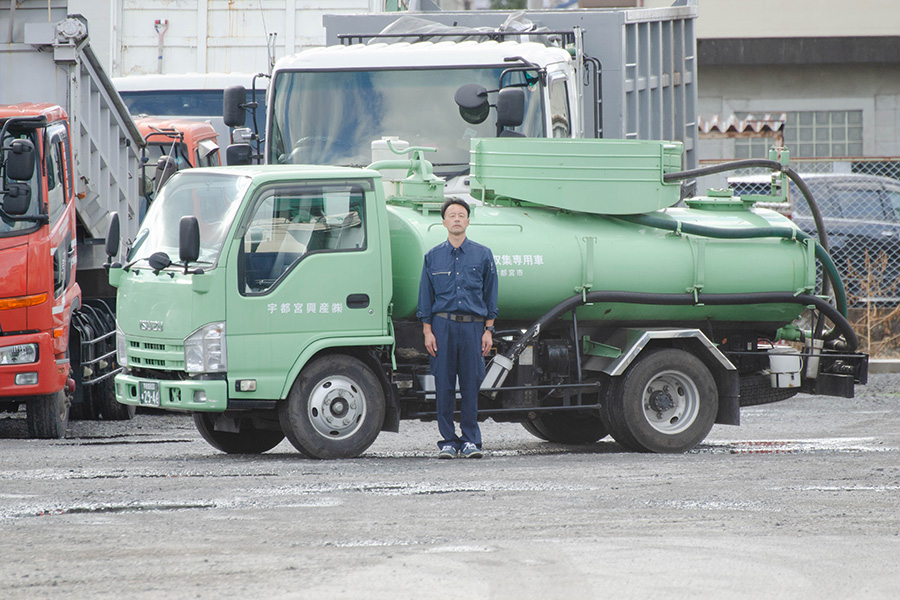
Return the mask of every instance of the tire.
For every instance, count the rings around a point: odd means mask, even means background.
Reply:
[[[132,405],[125,405],[117,402],[115,394],[115,388],[114,377],[110,377],[93,386],[94,403],[99,407],[100,413],[105,420],[120,421],[133,419],[136,412],[136,406]]]
[[[741,378],[740,387],[740,407],[746,407],[767,404],[788,399],[801,392],[799,388],[772,388],[769,375],[749,375]]]
[[[350,458],[359,456],[374,442],[383,425],[385,413],[385,395],[377,375],[361,360],[347,355],[337,354],[324,356],[309,363],[301,372],[284,402],[279,404],[279,418],[285,434],[294,447],[307,456],[321,459]]]
[[[98,420],[100,417],[100,412],[96,404],[93,400],[92,394],[89,388],[83,386],[82,393],[83,402],[78,402],[72,401],[69,412],[69,420]]]
[[[70,401],[64,389],[55,393],[31,397],[26,400],[26,419],[29,436],[33,438],[48,439],[61,439],[65,437],[68,421]]]
[[[82,385],[84,368],[81,363],[81,331],[79,327],[75,326],[76,320],[73,315],[72,324],[69,333],[68,351],[70,363],[70,377],[75,381],[76,387],[70,406],[69,415],[69,420],[96,420],[100,418],[99,408],[94,400],[91,387]],[[76,401],[80,395],[81,401]]]
[[[208,413],[194,413],[193,417],[195,426],[205,441],[218,450],[230,454],[260,454],[272,449],[282,442],[285,437],[283,432],[274,430],[246,428],[242,427],[240,433],[217,431],[214,427],[215,415]]]
[[[681,453],[690,450],[706,437],[714,424],[718,408],[718,392],[713,376],[701,360],[688,352],[677,349],[660,349],[640,356],[610,388],[601,415],[613,438],[627,449],[640,452],[669,453]]]
[[[532,435],[544,441],[551,441],[547,435],[541,430],[536,426],[535,421],[530,419],[526,419],[521,422],[522,425],[525,430]]]
[[[583,412],[560,412],[539,414],[535,419],[523,422],[523,426],[533,434],[540,438],[551,442],[565,444],[592,444],[609,435],[606,427],[598,414]],[[539,433],[534,433],[529,430],[529,425]]]

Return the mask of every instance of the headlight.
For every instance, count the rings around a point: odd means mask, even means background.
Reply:
[[[225,322],[218,322],[206,325],[198,329],[184,340],[185,370],[190,373],[226,372],[227,362],[225,338]]]
[[[117,322],[116,327],[116,357],[118,365],[123,367],[127,367],[127,361],[126,340],[124,332],[119,327]]]
[[[21,344],[0,348],[0,365],[26,364],[38,362],[38,345],[35,343]]]

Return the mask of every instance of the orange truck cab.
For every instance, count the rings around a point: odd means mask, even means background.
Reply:
[[[143,199],[141,210],[141,217],[160,188],[171,175],[180,170],[190,168],[220,166],[218,135],[213,126],[208,122],[177,118],[159,117],[140,117],[134,120],[146,144],[142,156],[141,195]]]

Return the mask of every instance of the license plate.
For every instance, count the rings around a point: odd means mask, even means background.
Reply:
[[[143,406],[152,406],[159,407],[161,403],[160,398],[159,382],[139,382],[139,404]]]

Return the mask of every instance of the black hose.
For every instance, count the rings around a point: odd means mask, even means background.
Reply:
[[[784,172],[798,187],[808,204],[816,226],[819,242],[828,252],[829,246],[823,220],[819,209],[808,186],[793,169],[777,161],[766,159],[746,159],[683,171],[664,174],[663,178],[664,182],[676,181],[737,170],[743,168],[767,168],[771,170]]]
[[[554,321],[567,312],[587,303],[620,303],[671,306],[686,306],[701,304],[713,306],[759,304],[800,304],[806,306],[813,305],[835,323],[835,328],[843,334],[845,340],[843,344],[836,342],[833,347],[853,353],[859,346],[858,338],[850,323],[827,301],[817,296],[806,294],[796,295],[790,292],[764,292],[733,294],[699,294],[695,300],[694,294],[673,294],[615,291],[594,291],[570,297],[558,304],[533,323],[505,355],[508,359],[515,361],[532,339],[538,335],[543,327]]]
[[[786,239],[811,240],[811,236],[799,230],[789,227],[759,227],[739,229],[727,229],[682,222],[651,213],[649,214],[629,215],[618,217],[631,222],[659,229],[706,237],[722,239],[743,239],[773,237]],[[823,265],[823,269],[827,277],[824,281],[832,281],[835,292],[835,301],[838,309],[845,317],[847,313],[847,305],[845,292],[836,267],[826,249],[816,243],[815,248],[815,255]]]
[[[815,224],[819,243],[830,255],[830,248],[821,212],[806,182],[791,168],[784,165],[777,161],[766,159],[745,159],[678,172],[668,173],[663,176],[663,181],[675,181],[720,173],[745,168],[765,168],[777,171],[781,171],[798,186],[806,201]],[[823,279],[822,294],[828,296],[832,289],[832,281],[828,279]],[[820,337],[825,321],[819,319],[815,327],[815,336]],[[825,339],[830,340],[836,338],[835,328],[825,334]],[[838,276],[837,282],[841,281]]]

